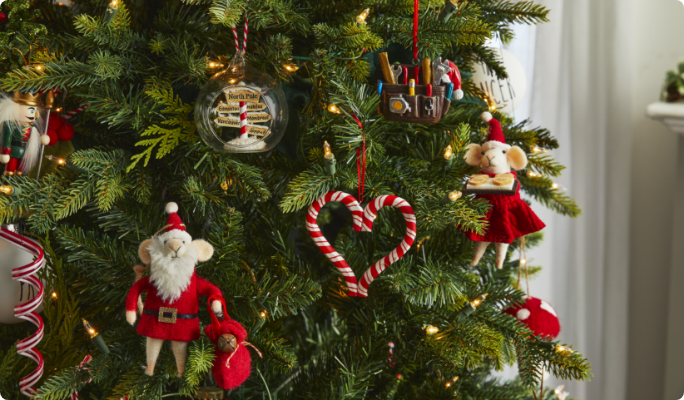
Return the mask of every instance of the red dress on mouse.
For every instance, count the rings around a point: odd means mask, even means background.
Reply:
[[[475,198],[487,200],[492,206],[484,218],[489,224],[485,235],[480,235],[474,232],[466,232],[466,237],[473,241],[504,243],[512,243],[516,238],[539,231],[545,227],[545,225],[532,210],[526,202],[521,199],[520,194],[520,186],[515,195],[481,194],[475,196]],[[516,171],[509,172],[516,177]],[[488,173],[491,178],[497,174]]]

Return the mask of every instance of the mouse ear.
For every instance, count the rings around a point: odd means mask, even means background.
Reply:
[[[202,239],[196,239],[192,241],[192,244],[195,249],[197,253],[199,262],[203,262],[209,260],[213,255],[214,249],[212,245],[206,241]]]
[[[139,249],[139,255],[142,262],[146,265],[150,265],[151,261],[151,258],[149,248],[152,242],[152,239],[147,239],[140,244]]]
[[[470,144],[466,147],[467,151],[464,157],[466,163],[472,166],[478,166],[481,164],[482,156],[482,147],[478,144]]]
[[[506,153],[507,160],[511,168],[515,170],[519,170],[524,169],[527,165],[528,161],[525,153],[520,147],[516,146],[512,146]]]

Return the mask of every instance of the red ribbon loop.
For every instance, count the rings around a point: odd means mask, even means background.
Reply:
[[[365,132],[363,131],[363,127],[360,121],[355,114],[352,113],[352,116],[357,123],[362,132],[362,136],[363,140],[362,144],[362,148],[357,148],[357,170],[359,186],[358,187],[358,201],[363,203],[363,196],[365,184],[366,162],[366,143]]]

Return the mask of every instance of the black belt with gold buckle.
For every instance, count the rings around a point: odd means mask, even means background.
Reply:
[[[147,310],[149,309],[143,309],[143,313],[154,316],[157,316],[159,322],[172,323],[176,323],[176,319],[192,319],[199,318],[198,313],[192,314],[181,314],[177,313],[177,309],[174,308],[160,307],[159,311]]]

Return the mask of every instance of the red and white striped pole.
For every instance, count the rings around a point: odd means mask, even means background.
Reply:
[[[249,128],[247,124],[247,107],[246,102],[242,101],[239,102],[240,112],[240,137],[241,139],[245,139],[249,136],[248,135]]]

